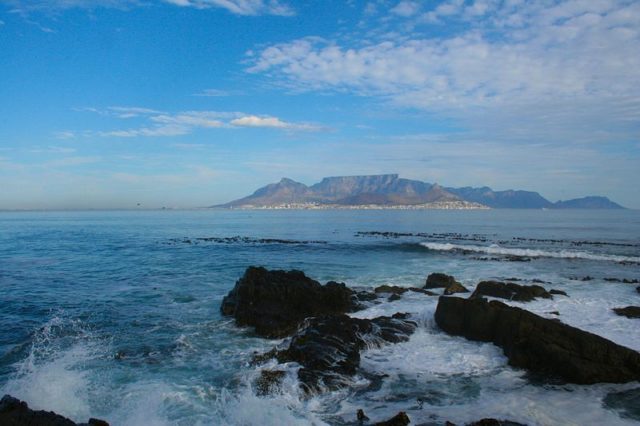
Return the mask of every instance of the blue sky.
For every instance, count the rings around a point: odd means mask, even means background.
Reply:
[[[602,193],[629,207],[640,208],[640,2],[624,0],[551,1],[492,0],[398,1],[177,0],[0,0],[0,180],[0,209],[95,208],[162,207],[198,207],[229,201],[285,176],[311,185],[324,176],[389,173],[449,186],[483,186],[535,190],[552,200]]]

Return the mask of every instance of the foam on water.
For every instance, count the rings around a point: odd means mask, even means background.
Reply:
[[[640,263],[640,257],[603,254],[598,254],[585,251],[562,250],[556,251],[520,248],[505,248],[495,244],[489,246],[469,245],[464,245],[447,243],[424,242],[419,244],[433,251],[462,251],[498,255],[530,257],[540,257],[570,259],[583,259],[595,261],[602,261],[625,262]]]

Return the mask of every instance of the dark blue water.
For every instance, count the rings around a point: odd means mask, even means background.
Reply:
[[[365,377],[356,377],[351,388],[306,399],[298,392],[294,366],[286,366],[290,373],[281,394],[258,398],[252,388],[257,371],[247,363],[254,351],[269,349],[275,342],[256,338],[219,314],[220,301],[249,265],[302,270],[319,281],[337,280],[352,286],[371,287],[384,284],[419,287],[430,272],[450,272],[472,290],[479,279],[543,279],[572,297],[532,302],[526,308],[541,314],[559,310],[562,320],[638,350],[640,346],[638,321],[616,316],[610,308],[640,303],[640,296],[633,285],[609,282],[604,278],[640,279],[640,211],[529,211],[493,210],[489,211],[209,211],[0,213],[0,390],[26,400],[35,407],[50,409],[82,422],[90,416],[106,418],[113,424],[345,424],[354,420],[356,408],[364,408],[372,419],[406,410],[415,423],[450,420],[460,423],[487,416],[509,418],[531,424],[633,423],[627,412],[602,403],[607,393],[632,388],[638,384],[558,387],[530,384],[522,372],[508,367],[500,349],[443,335],[432,322],[436,299],[413,293],[396,302],[378,305],[357,314],[365,318],[407,310],[420,320],[420,328],[408,343],[367,351],[363,356],[363,371],[388,374],[381,385],[370,391]],[[242,236],[243,240],[203,240],[198,238]],[[408,233],[422,235],[379,235],[370,231]],[[526,257],[526,262],[507,261],[514,256]]]

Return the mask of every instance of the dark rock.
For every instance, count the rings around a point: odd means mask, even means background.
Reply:
[[[568,294],[565,292],[560,290],[552,289],[550,291],[549,289],[549,294],[554,295],[560,295],[567,296],[568,298]]]
[[[636,288],[636,290],[639,294],[640,293],[640,286]]]
[[[505,262],[506,261],[513,262],[530,262],[531,260],[531,258],[523,256],[513,255],[508,255],[504,257]]]
[[[640,283],[640,280],[636,279],[623,279],[622,282],[626,284],[636,284]]]
[[[549,284],[551,283],[543,280],[537,279],[533,279],[531,282],[535,284]]]
[[[396,286],[382,285],[383,286],[376,287],[374,291],[376,292],[374,293],[385,293],[402,294],[410,290],[408,288]]]
[[[552,298],[552,295],[542,287],[537,285],[528,286],[511,283],[506,283],[495,281],[481,281],[470,298],[475,298],[483,296],[488,296],[523,302],[528,302],[533,300],[538,297],[547,298]]]
[[[359,301],[372,301],[377,299],[378,295],[372,292],[364,291],[358,291],[355,295],[356,299]]]
[[[559,316],[561,314],[557,311],[550,311],[552,312],[548,312],[548,314],[553,315]]]
[[[429,296],[437,296],[438,294],[427,290],[414,287],[411,287],[407,289],[410,291],[428,295]]]
[[[298,377],[306,391],[310,392],[319,390],[325,387],[332,389],[344,386],[347,377],[355,374],[360,362],[360,351],[373,344],[381,345],[406,341],[416,328],[416,323],[408,320],[408,314],[396,314],[391,317],[379,317],[371,320],[354,318],[345,315],[335,315],[310,318],[303,329],[293,336],[287,349],[278,352],[276,356],[279,362],[297,362],[302,366],[298,372]]]
[[[444,295],[451,295],[457,293],[468,293],[469,291],[468,289],[458,282],[453,282],[446,287],[444,291]]]
[[[400,412],[390,419],[385,421],[375,423],[375,426],[406,426],[410,424],[410,420],[408,416],[405,412]]]
[[[632,306],[627,306],[629,307],[621,308],[615,308],[613,309],[614,311],[617,315],[624,316],[628,318],[640,318],[640,307]]]
[[[282,381],[286,374],[286,372],[281,370],[262,370],[260,376],[256,381],[256,389],[258,395],[267,395],[273,393],[278,387]]]
[[[341,283],[330,282],[323,286],[300,271],[286,271],[278,270],[270,271],[261,267],[248,267],[243,276],[223,300],[221,310],[223,314],[233,316],[239,326],[254,326],[257,334],[264,337],[275,338],[284,337],[296,331],[302,321],[308,317],[349,312],[356,309],[354,292]]]
[[[387,300],[390,302],[396,301],[401,299],[401,296],[397,293],[393,293]]]
[[[27,403],[19,400],[9,395],[5,395],[0,401],[0,425],[7,426],[101,426],[110,426],[106,421],[90,418],[88,423],[78,424],[67,418],[52,412],[41,410],[33,410],[28,407]]]
[[[611,408],[619,412],[621,417],[628,418],[638,421],[640,421],[640,388],[634,388],[634,389],[618,392],[610,393],[606,395],[603,401],[605,407]]]
[[[358,409],[357,414],[357,419],[360,424],[361,424],[364,422],[369,420],[369,417],[367,416],[366,415],[362,409]]]
[[[427,277],[424,289],[445,288],[452,284],[457,282],[454,277],[443,273],[432,273]]]
[[[640,379],[640,353],[614,343],[601,337],[550,319],[546,319],[520,308],[512,307],[500,302],[478,298],[464,299],[452,297],[440,297],[435,316],[437,325],[449,334],[461,336],[478,341],[491,342],[502,348],[511,366],[528,369],[533,372],[561,378],[568,382],[580,384],[590,384],[603,382],[622,383]]]

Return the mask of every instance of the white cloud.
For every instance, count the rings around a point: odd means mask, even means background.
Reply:
[[[231,94],[227,91],[216,89],[206,89],[202,91],[202,92],[194,94],[193,96],[206,97],[223,97],[228,96]]]
[[[251,16],[260,15],[267,15],[290,16],[295,14],[292,8],[276,0],[164,0],[168,3],[183,7],[191,7],[201,9],[205,9],[214,7],[219,8],[223,8],[234,14]]]
[[[243,116],[230,121],[230,125],[238,127],[272,128],[288,130],[313,131],[321,130],[321,127],[304,123],[291,123],[283,121],[276,117],[268,117],[270,116],[261,117],[253,115],[246,115],[248,116]]]
[[[146,124],[138,128],[94,132],[88,131],[83,133],[88,136],[95,135],[106,137],[132,138],[137,137],[169,137],[189,134],[198,129],[208,129],[230,127],[241,127],[272,128],[290,131],[315,131],[322,130],[322,127],[307,123],[293,123],[284,121],[276,117],[251,115],[238,112],[212,111],[187,111],[176,113],[166,113],[151,109],[134,107],[109,107],[105,109],[84,108],[80,111],[87,111],[120,119],[137,118],[145,120]]]
[[[404,17],[408,17],[416,14],[420,9],[420,4],[414,1],[402,0],[404,1],[399,2],[396,6],[391,9],[391,13],[400,16]]]
[[[248,16],[266,15],[291,16],[295,14],[292,8],[278,0],[161,0],[165,3],[177,6],[199,9],[222,8],[234,14]],[[12,7],[14,12],[26,15],[32,12],[52,12],[78,8],[87,9],[108,8],[125,9],[145,5],[146,1],[140,0],[0,0],[0,3],[5,3]]]
[[[587,126],[589,132],[595,127],[611,127],[622,122],[631,127],[640,120],[640,31],[640,3],[621,0],[508,2],[450,0],[439,4],[431,12],[431,20],[444,20],[453,24],[433,37],[411,30],[394,38],[383,40],[368,39],[359,44],[338,40],[304,38],[269,46],[251,57],[250,73],[262,73],[271,80],[297,90],[346,91],[391,102],[397,106],[421,109],[432,113],[481,122],[494,120],[497,126],[502,118],[510,115],[530,123],[527,127],[545,127],[550,121],[559,126]],[[414,25],[424,25],[425,15],[413,20]],[[558,113],[566,119],[564,124],[554,116]]]

